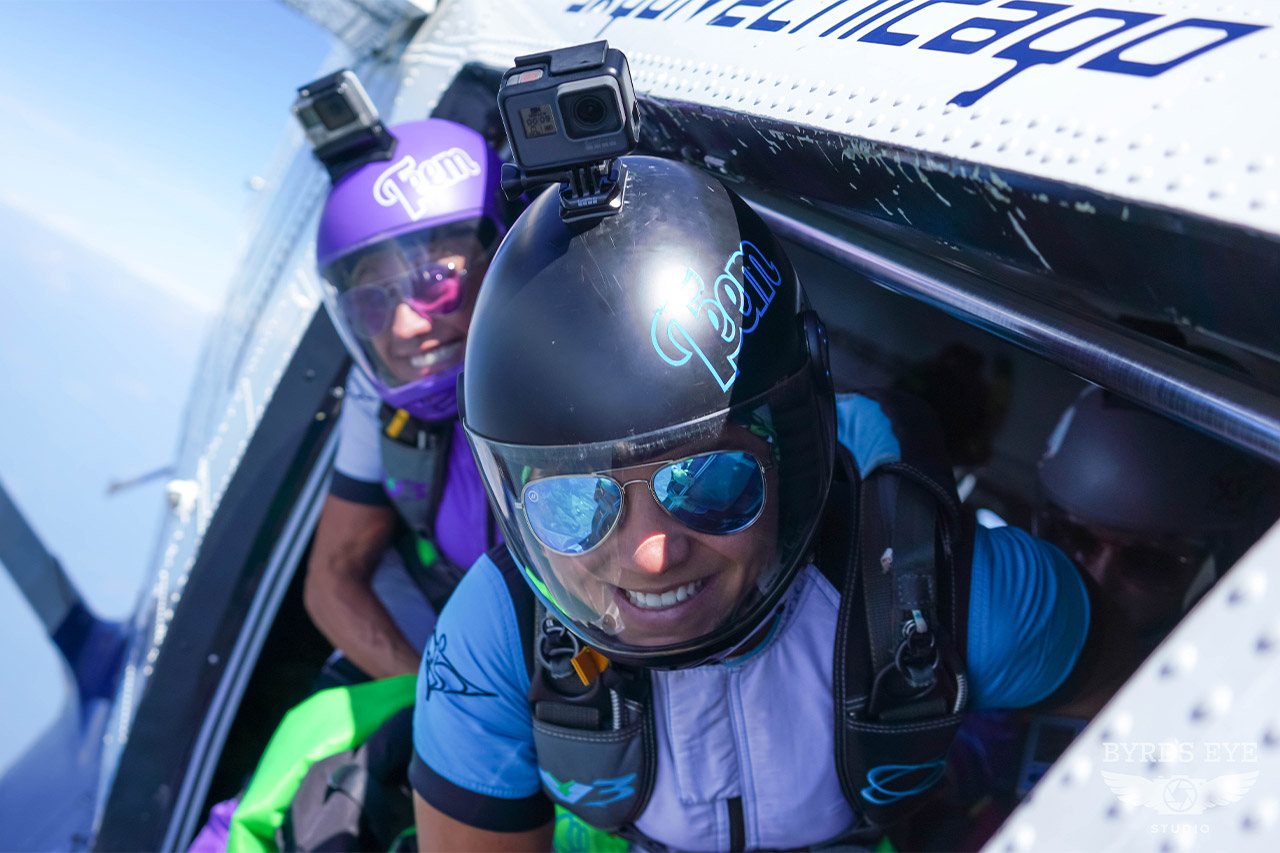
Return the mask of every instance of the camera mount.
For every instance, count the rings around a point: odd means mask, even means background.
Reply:
[[[554,183],[560,183],[560,211],[562,220],[567,222],[617,213],[621,208],[627,173],[627,168],[618,157],[588,165],[580,165],[566,171],[528,176],[516,164],[503,164],[501,175],[501,188],[508,199],[513,200],[528,190]]]

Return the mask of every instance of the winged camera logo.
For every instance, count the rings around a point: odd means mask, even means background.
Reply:
[[[1104,766],[1116,769],[1101,769],[1101,778],[1116,797],[1127,806],[1150,808],[1160,815],[1183,819],[1204,815],[1207,811],[1241,801],[1257,781],[1258,771],[1248,768],[1258,763],[1258,744],[1249,742],[1209,742],[1197,743],[1175,740],[1160,742],[1109,742],[1104,744]],[[1187,822],[1152,824],[1152,832],[1177,831],[1208,832],[1208,824]],[[1147,772],[1119,772],[1121,768],[1128,770],[1143,770]]]
[[[1169,776],[1163,775],[1150,779],[1142,776],[1102,770],[1101,775],[1114,794],[1124,803],[1152,808],[1162,815],[1192,816],[1202,814],[1208,809],[1237,802],[1242,799],[1256,781],[1258,775],[1257,771],[1221,775],[1210,779],[1177,775]]]

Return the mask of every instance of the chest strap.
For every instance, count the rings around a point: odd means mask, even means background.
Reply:
[[[380,429],[380,452],[384,475],[383,487],[404,525],[395,538],[395,547],[412,579],[438,613],[468,567],[453,563],[435,543],[436,521],[449,475],[449,460],[455,433],[454,420],[423,421],[384,403],[379,413]],[[491,513],[487,513],[488,544],[493,545],[494,527]]]
[[[520,576],[520,571],[505,546],[491,548],[489,555],[508,580],[508,589],[516,605],[517,620],[525,636],[524,653],[530,679],[529,704],[532,714],[535,747],[543,789],[554,804],[599,829],[620,835],[647,849],[662,849],[632,826],[648,804],[656,777],[657,745],[649,672],[612,663],[596,665],[597,674],[586,683],[579,674],[585,655],[579,639],[548,614]]]

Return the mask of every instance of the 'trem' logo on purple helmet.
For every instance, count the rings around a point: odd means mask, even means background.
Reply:
[[[651,328],[651,340],[658,355],[671,366],[679,367],[689,362],[696,352],[723,392],[728,392],[738,377],[738,359],[744,335],[754,331],[773,300],[782,277],[778,267],[751,241],[742,241],[739,249],[730,256],[707,297],[705,282],[693,268],[688,268],[684,279],[672,297],[655,313]]]
[[[400,204],[413,221],[417,221],[428,213],[431,190],[450,186],[481,176],[484,169],[468,152],[459,147],[452,147],[420,162],[409,154],[381,173],[374,182],[372,190],[374,198],[380,206],[389,207]]]

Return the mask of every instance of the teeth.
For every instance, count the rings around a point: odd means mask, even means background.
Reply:
[[[648,593],[625,590],[630,602],[637,607],[648,609],[654,609],[672,606],[689,598],[701,589],[703,581],[695,581],[690,583],[662,593]]]
[[[452,360],[456,355],[460,344],[450,344],[433,348],[412,357],[409,363],[416,369],[424,369],[445,361]]]

